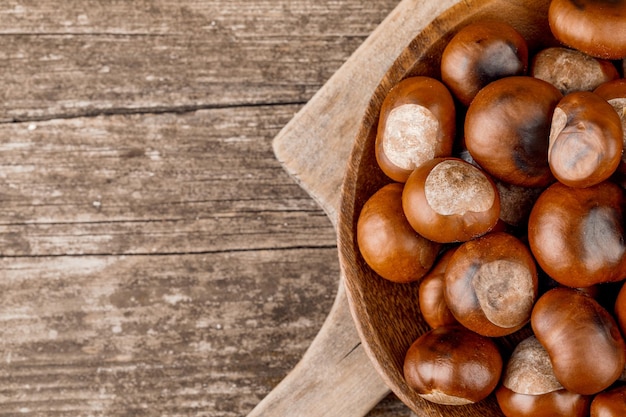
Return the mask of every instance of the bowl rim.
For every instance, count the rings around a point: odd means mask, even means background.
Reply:
[[[426,413],[430,416],[443,416],[443,410],[451,410],[446,406],[441,406],[427,401],[412,392],[399,373],[384,363],[390,359],[373,347],[377,333],[368,319],[368,312],[363,309],[363,290],[355,276],[358,272],[355,266],[360,257],[356,240],[356,221],[361,208],[366,199],[362,194],[356,195],[359,190],[359,174],[363,168],[364,156],[368,152],[373,152],[373,143],[378,123],[378,117],[384,97],[400,80],[413,75],[423,75],[424,68],[419,65],[422,60],[432,59],[433,50],[442,47],[458,29],[478,20],[499,19],[491,8],[501,3],[514,8],[523,8],[534,22],[544,17],[547,25],[547,10],[551,0],[462,0],[453,5],[427,23],[394,61],[375,89],[361,118],[349,157],[340,191],[340,201],[337,224],[337,240],[340,268],[346,290],[350,311],[364,349],[376,370],[385,383],[400,400],[415,412]],[[475,415],[483,415],[480,410],[495,416],[492,397],[492,405],[487,405],[478,403],[467,406],[452,407],[457,411],[445,412],[445,415],[467,416],[470,407]],[[370,166],[379,182],[368,186],[374,191],[392,180],[385,176],[377,166]],[[544,48],[550,41],[540,43]],[[425,326],[421,332],[429,330]],[[394,284],[398,285],[416,285],[414,284]],[[535,34],[536,39],[542,37]]]

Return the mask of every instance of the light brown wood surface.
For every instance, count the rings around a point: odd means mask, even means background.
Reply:
[[[0,5],[1,66],[0,110],[1,190],[0,416],[245,416],[296,366],[331,310],[337,290],[339,273],[335,231],[325,212],[284,170],[273,151],[272,140],[393,9],[398,1],[211,1],[167,0],[111,1],[81,0],[57,1],[7,0]],[[370,412],[370,416],[409,416],[409,410],[391,395]]]

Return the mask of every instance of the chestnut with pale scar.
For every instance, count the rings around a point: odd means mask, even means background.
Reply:
[[[435,154],[435,149],[430,142],[431,138],[437,137],[440,126],[438,121],[432,112],[423,106],[415,104],[406,104],[393,109],[388,115],[381,140],[384,153],[393,164],[405,170],[413,170],[422,163],[433,158]]]
[[[591,92],[575,92],[565,96],[558,104],[553,115],[549,139],[548,158],[549,165],[553,174],[561,183],[573,187],[588,187],[599,183],[611,177],[621,162],[623,147],[623,137],[622,122],[620,117],[615,110],[605,99]]]
[[[466,242],[459,247],[449,261],[445,274],[445,300],[455,318],[465,327],[482,335],[491,337],[504,336],[519,330],[530,320],[531,311],[538,294],[538,277],[535,263],[528,247],[515,236],[502,232],[493,232],[479,238]]]
[[[407,78],[394,87],[385,98],[381,108],[375,146],[375,154],[378,165],[388,177],[397,182],[404,183],[413,170],[423,163],[436,157],[443,157],[451,155],[456,131],[456,108],[451,94],[441,81],[430,77],[417,76]]]
[[[415,169],[406,182],[402,197],[402,206],[408,221],[419,234],[436,242],[445,243],[466,241],[482,235],[493,229],[499,219],[500,209],[500,201],[495,183],[482,171],[469,163],[457,158],[435,158]]]
[[[554,374],[549,354],[539,342],[536,337],[531,335],[517,345],[507,363],[501,384],[496,391],[496,396],[499,406],[506,416],[521,417],[588,417],[592,397],[571,392],[563,387]]]

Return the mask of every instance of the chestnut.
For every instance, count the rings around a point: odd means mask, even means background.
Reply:
[[[626,99],[626,79],[622,78],[618,78],[601,84],[593,90],[593,92],[608,101],[620,115],[624,112],[624,102]]]
[[[626,148],[626,79],[622,78],[616,80],[610,81],[602,84],[595,89],[594,93],[605,99],[615,109],[621,120],[623,136],[623,147]],[[623,152],[620,164],[617,171],[617,175],[618,179],[622,184],[626,184],[626,152]]]
[[[615,300],[614,307],[614,314],[621,331],[622,331],[622,334],[626,335],[626,286],[622,285]]]
[[[513,76],[494,81],[482,89],[476,96],[468,108],[465,121],[465,145],[476,163],[495,178],[507,183],[528,187],[545,187],[554,181],[548,162],[548,143],[552,114],[562,95],[557,88],[545,81],[526,76]]]
[[[599,183],[611,177],[621,162],[623,146],[623,133],[621,119],[615,110],[606,100],[591,92],[574,92],[564,97],[557,106],[554,112],[549,139],[548,160],[550,168],[554,176],[561,182],[572,187],[588,187]]]
[[[446,158],[436,158],[425,163],[415,169],[406,182],[402,196],[402,205],[408,221],[419,234],[432,241],[446,243],[466,241],[484,234],[491,230],[497,223],[500,212],[499,196],[494,182],[480,169],[458,158],[450,157]]]
[[[411,345],[406,354],[403,369],[406,382],[422,398],[435,403],[447,405],[462,405],[474,403],[483,400],[496,388],[501,375],[503,363],[500,351],[493,340],[470,331],[460,326],[443,326],[424,333]]]
[[[447,305],[444,295],[445,272],[448,263],[457,248],[451,248],[444,252],[436,262],[432,269],[426,274],[420,283],[418,292],[419,306],[423,318],[432,329],[446,325],[459,324]]]
[[[375,153],[378,164],[384,173],[396,182],[405,182],[412,171],[421,164],[433,158],[451,155],[456,129],[456,116],[455,105],[451,94],[445,85],[436,79],[424,76],[415,76],[403,80],[389,92],[382,103],[375,145]]]
[[[603,83],[620,78],[616,67],[611,61],[595,58],[577,50],[563,47],[550,47],[537,52],[533,58],[531,68],[531,75],[548,82],[557,87],[563,95],[578,91],[591,91]]]
[[[501,385],[495,391],[497,401],[505,417],[588,417],[592,397],[567,391],[557,380],[553,371],[548,353],[534,336],[529,336],[517,345],[508,361],[504,371]]]
[[[467,106],[481,89],[489,83],[503,77],[526,74],[528,64],[528,47],[525,40],[519,32],[507,23],[496,21],[482,21],[467,25],[457,32],[445,47],[441,57],[441,76],[442,80],[461,103]]]
[[[592,56],[607,59],[620,59],[626,57],[626,12],[626,0],[552,0],[548,10],[548,22],[553,35],[564,44]]]
[[[626,416],[626,386],[618,386],[596,395],[591,403],[590,413],[590,417],[621,417]]]
[[[384,186],[368,199],[361,210],[357,223],[357,241],[360,252],[367,264],[378,274],[382,277],[393,282],[404,283],[415,281],[423,277],[430,269],[434,263],[438,253],[440,245],[421,236],[411,227],[407,221],[402,208],[402,200],[403,184],[397,183],[392,183]]]
[[[500,218],[505,224],[515,227],[520,227],[525,226],[533,206],[535,202],[544,189],[535,187],[526,187],[518,186],[495,180],[500,198],[501,209]]]
[[[539,266],[553,279],[563,285],[575,288],[586,287],[601,283],[618,281],[626,277],[626,264],[623,222],[624,193],[620,187],[613,183],[606,181],[591,187],[585,188],[572,188],[558,182],[546,189],[538,198],[530,213],[528,224],[528,240],[530,248]]]
[[[536,266],[530,250],[524,243],[514,236],[504,232],[494,232],[464,243],[453,254],[447,266],[445,274],[445,300],[454,317],[465,327],[483,336],[494,337],[509,335],[520,329],[528,323],[534,303],[538,295],[538,278]]]
[[[620,377],[626,362],[626,346],[615,320],[610,313],[591,297],[573,288],[559,287],[548,291],[537,300],[531,315],[531,326],[537,339],[548,352],[555,376],[565,389],[583,395],[593,395],[609,387]]]
[[[505,387],[500,387],[495,392],[497,400],[501,410],[506,417],[585,417],[589,416],[589,410],[592,397],[578,394],[563,389],[545,394],[541,395],[530,395],[517,393]]]

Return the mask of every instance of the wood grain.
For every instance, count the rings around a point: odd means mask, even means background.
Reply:
[[[355,50],[398,2],[385,1],[365,6],[359,1],[184,1],[150,0],[105,2],[93,0],[49,2],[7,0],[0,8],[0,63],[0,148],[2,152],[0,198],[1,339],[0,346],[0,416],[244,416],[294,367],[315,336],[334,302],[339,274],[334,228],[319,206],[286,174],[272,152],[271,140]],[[408,415],[408,410],[392,396],[371,412],[371,416]]]
[[[5,187],[2,233],[2,325],[3,393],[0,397],[0,409],[7,416],[27,409],[34,415],[72,415],[98,411],[102,415],[126,415],[149,403],[152,408],[137,415],[165,412],[241,415],[272,387],[306,349],[331,305],[338,272],[333,227],[314,203],[291,181],[273,158],[269,143],[277,125],[264,135],[259,127],[268,116],[255,106],[238,123],[229,109],[181,115],[120,116],[43,122],[33,131],[23,124],[1,125],[2,137],[13,138],[4,147],[22,150],[9,154],[14,163],[3,167]],[[221,112],[238,135],[235,141],[219,140],[223,160],[240,161],[209,170],[203,157],[194,164],[189,154],[207,142],[206,131],[193,124],[218,119]],[[176,139],[181,146],[162,148],[144,134],[130,135],[127,127],[135,125],[139,133],[147,118],[150,126],[186,126]],[[130,159],[115,154],[148,147],[161,155],[158,161],[134,151]],[[98,143],[86,144],[95,134],[71,135],[75,126],[100,131]],[[220,185],[227,180],[240,184],[237,192]],[[124,136],[128,148],[114,143]],[[29,163],[20,161],[20,154],[28,155]],[[107,182],[113,172],[119,180]],[[255,128],[244,127],[256,119]],[[281,120],[274,111],[270,120]],[[292,116],[289,107],[283,117]],[[248,155],[246,165],[240,155]]]
[[[286,251],[263,251],[177,256],[72,257],[4,260],[0,265],[3,277],[3,294],[10,290],[11,299],[3,298],[0,316],[2,323],[2,389],[0,415],[164,415],[238,415],[255,404],[259,388],[273,383],[280,371],[275,365],[282,361],[295,362],[315,330],[313,323],[324,318],[325,312],[312,306],[304,309],[297,306],[326,298],[328,282],[319,276],[336,271],[327,261],[330,250],[293,250]],[[267,276],[279,268],[282,275],[269,283]],[[317,274],[302,274],[303,265]]]
[[[286,175],[275,161],[268,138],[293,115],[294,106],[273,106],[271,119],[266,116],[267,108],[257,106],[238,109],[203,110],[184,114],[125,115],[0,125],[0,147],[5,157],[1,167],[5,184],[0,217],[5,220],[1,226],[0,253],[9,256],[33,256],[107,254],[197,253],[221,251],[272,249],[307,246],[333,247],[335,243],[330,223]],[[293,226],[302,228],[294,233]]]
[[[0,93],[0,121],[25,120],[104,113],[188,110],[201,107],[306,102],[340,66],[396,2],[388,1],[365,9],[359,1],[351,0],[314,2],[305,0],[293,1],[278,0],[240,1],[153,0],[117,1],[112,5],[98,0],[71,0],[66,2],[8,1],[4,2],[0,32],[3,42],[0,59],[3,63],[2,89]]]

